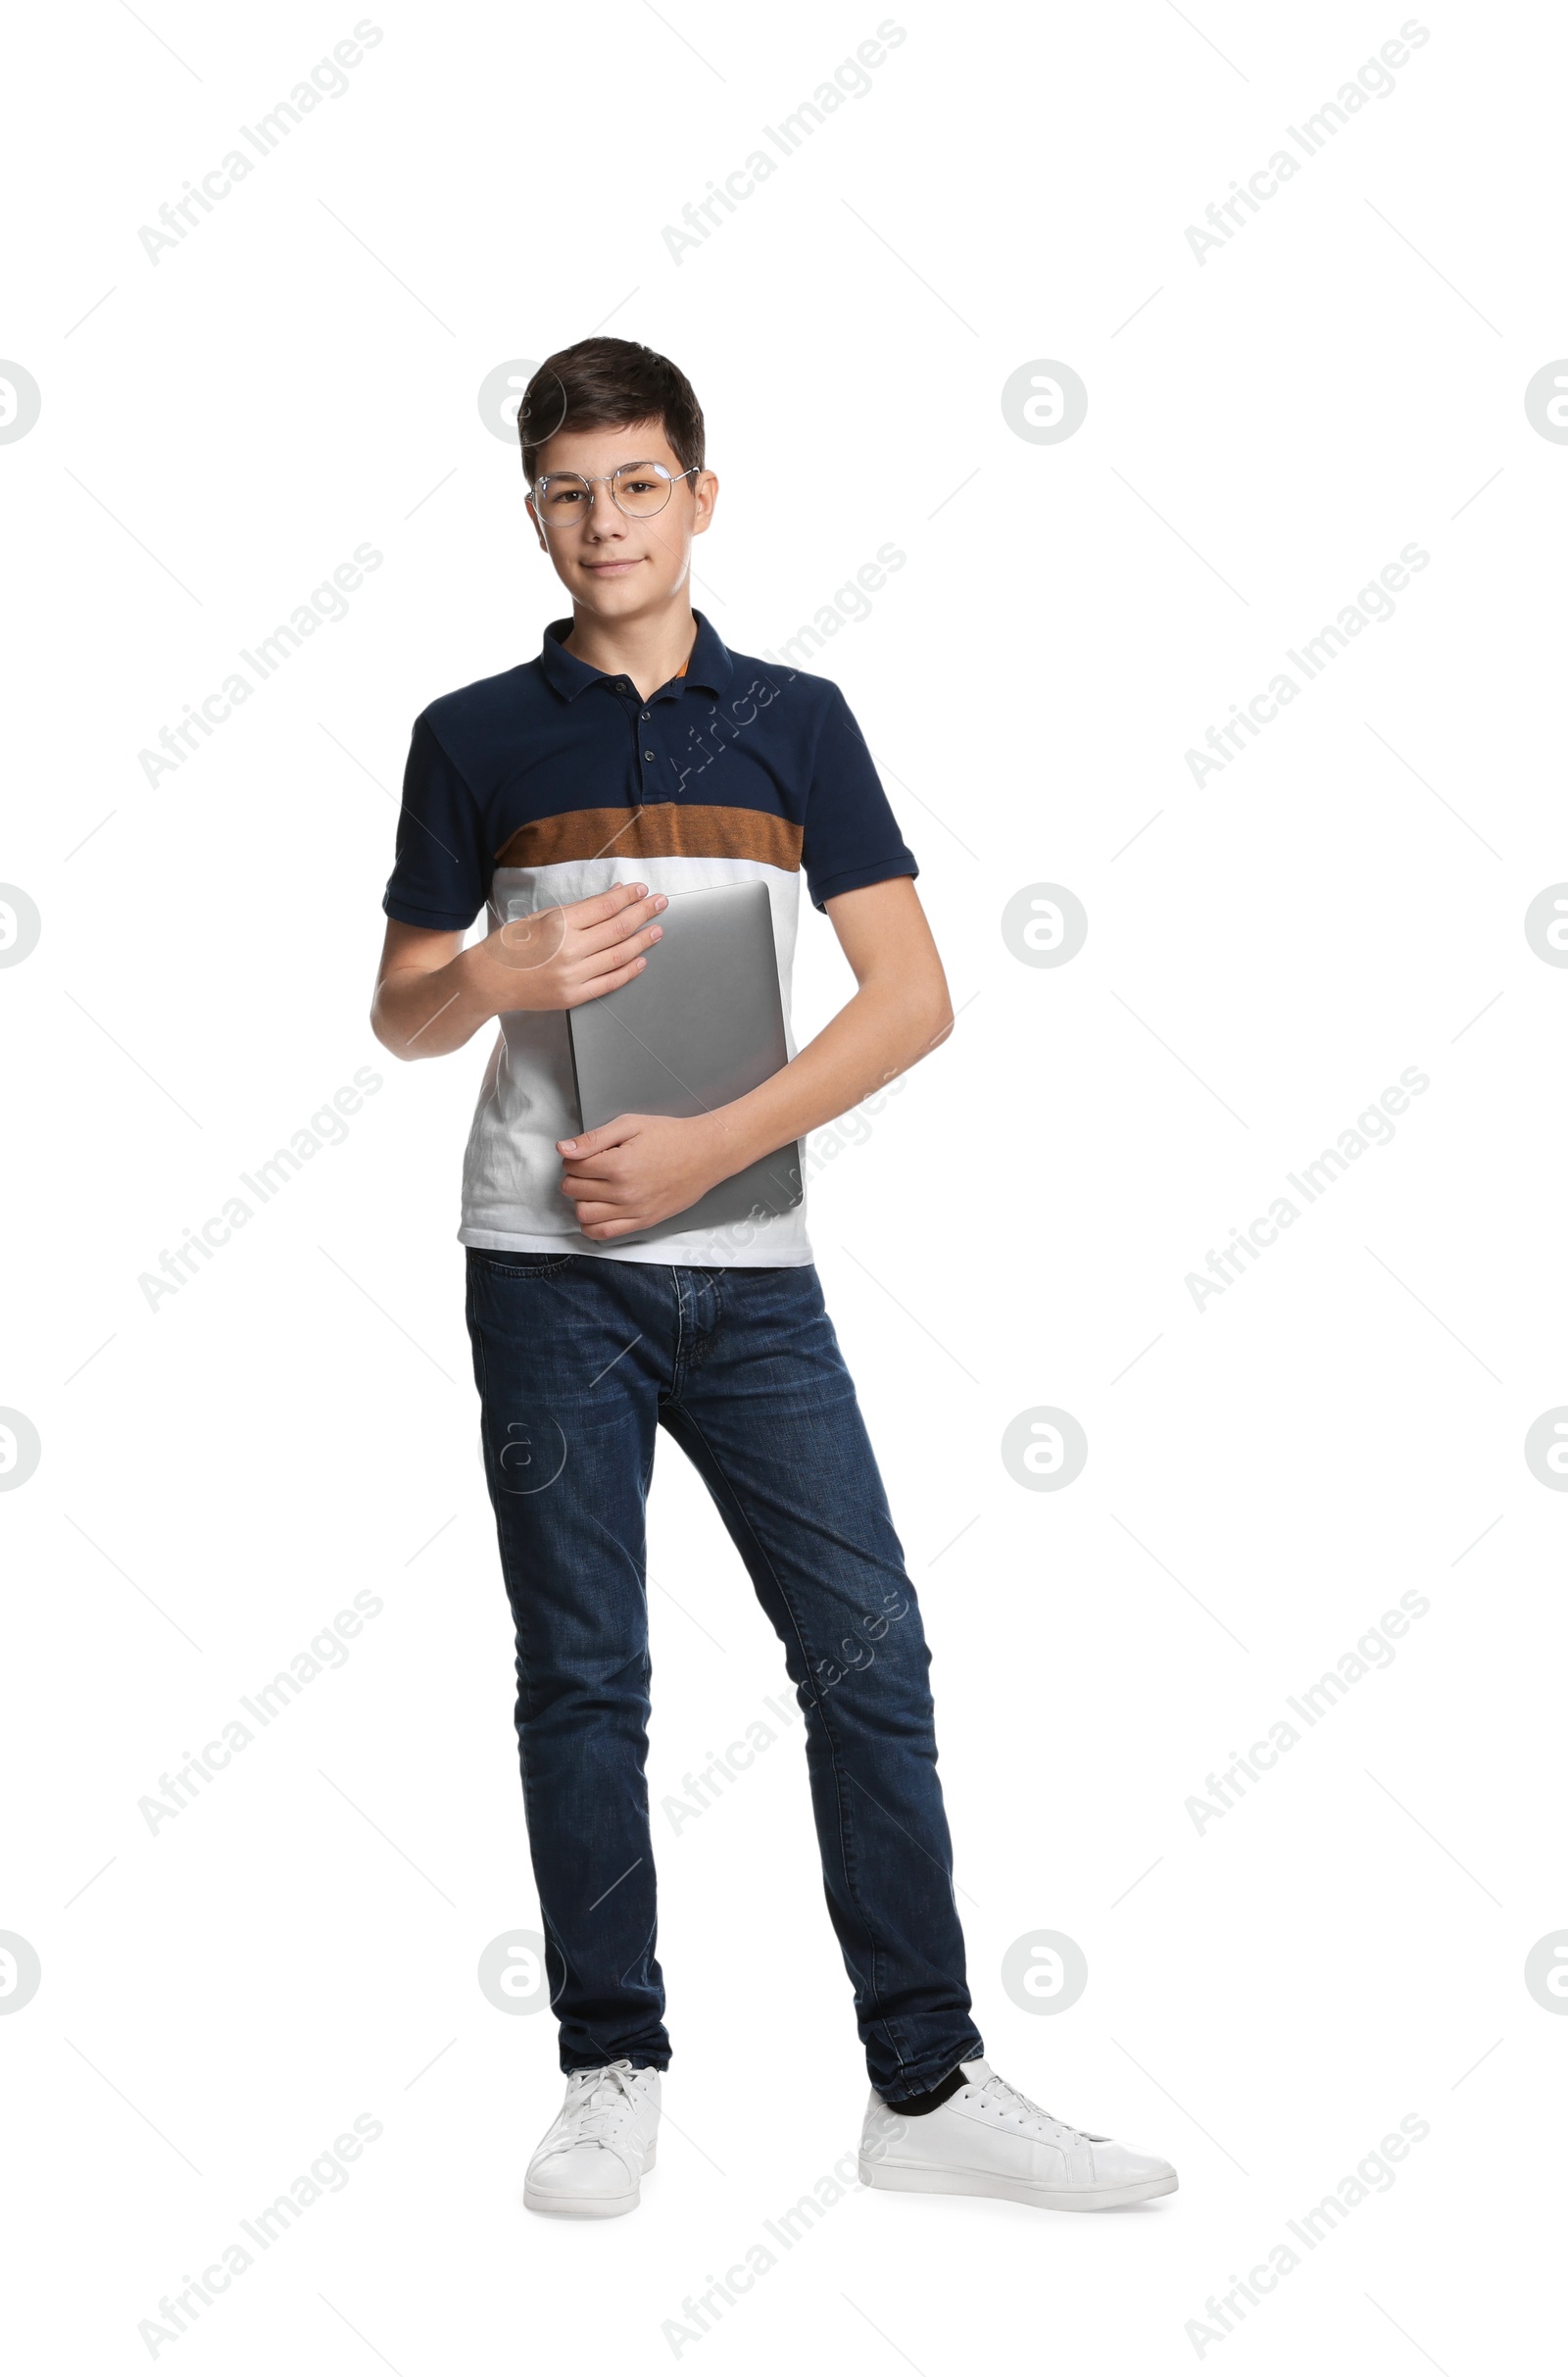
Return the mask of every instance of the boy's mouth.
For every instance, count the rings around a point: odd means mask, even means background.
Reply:
[[[580,566],[593,573],[611,576],[617,576],[640,565],[642,556],[628,559],[617,559],[599,562],[584,562]]]

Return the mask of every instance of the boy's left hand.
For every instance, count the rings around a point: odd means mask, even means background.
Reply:
[[[683,1212],[728,1173],[716,1150],[710,1116],[674,1117],[630,1114],[556,1144],[564,1162],[561,1193],[574,1204],[578,1228],[589,1239],[612,1239]]]

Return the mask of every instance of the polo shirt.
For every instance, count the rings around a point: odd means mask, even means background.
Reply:
[[[917,870],[843,693],[828,680],[729,651],[705,616],[696,613],[696,638],[684,670],[644,701],[629,678],[602,671],[564,648],[572,620],[552,622],[537,658],[435,700],[414,722],[394,866],[382,906],[390,918],[428,929],[465,932],[487,908],[486,928],[637,880],[666,894],[749,879],[767,883],[789,1056],[797,1054],[789,1014],[801,875],[813,902]],[[585,1239],[560,1188],[564,1164],[554,1142],[578,1130],[565,1012],[503,1014],[478,1099],[465,1160],[461,1242],[485,1249],[588,1254],[602,1259],[695,1265],[803,1265],[812,1261],[804,1205],[785,1214],[715,1229],[682,1230],[673,1222],[632,1244]]]

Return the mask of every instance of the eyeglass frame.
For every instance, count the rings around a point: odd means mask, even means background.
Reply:
[[[589,489],[589,509],[585,519],[591,520],[596,485],[605,484],[611,487],[612,500],[627,519],[648,519],[658,518],[667,507],[675,486],[683,480],[699,474],[706,466],[693,466],[673,475],[650,457],[617,466],[615,470],[603,474],[590,474],[569,470],[543,473],[529,486],[529,497],[541,528],[546,525],[537,500],[540,488],[547,488],[551,480],[573,480]],[[669,481],[669,491],[656,512],[640,514],[629,512],[614,493],[613,480],[623,471],[633,471],[639,469],[653,470]],[[568,523],[555,521],[552,526],[563,528]]]

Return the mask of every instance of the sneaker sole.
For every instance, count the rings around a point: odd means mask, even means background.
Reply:
[[[868,2187],[896,2192],[930,2193],[1004,2199],[1039,2208],[1071,2212],[1092,2212],[1124,2207],[1176,2192],[1179,2182],[1175,2173],[1099,2190],[1046,2188],[993,2174],[875,2161],[860,2157],[858,2178]]]
[[[523,2202],[525,2209],[550,2216],[580,2218],[604,2218],[619,2216],[636,2209],[640,2202],[640,2184],[619,2196],[595,2198],[565,2196],[539,2190],[525,2181]],[[657,2138],[650,2147],[643,2168],[644,2178],[656,2166]]]

